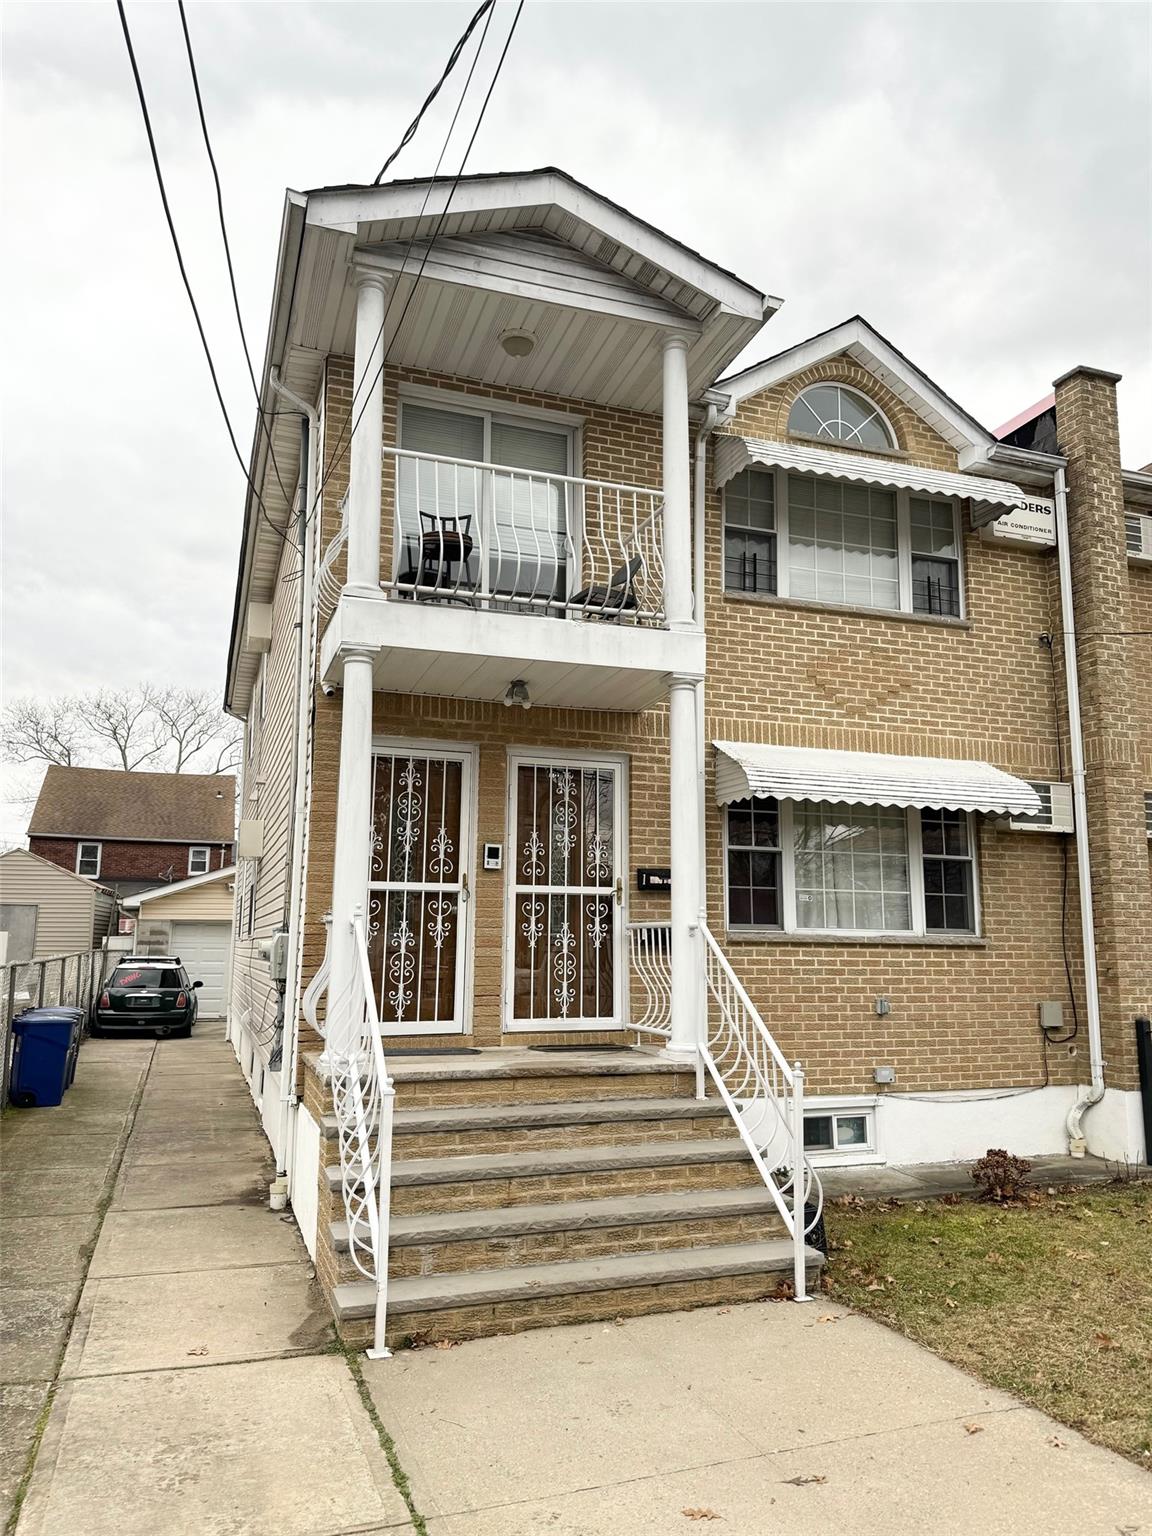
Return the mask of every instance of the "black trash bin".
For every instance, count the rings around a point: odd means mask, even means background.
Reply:
[[[30,1009],[12,1021],[14,1050],[9,1094],[12,1104],[20,1108],[58,1106],[75,1073],[75,1062],[83,1015],[82,1009]]]

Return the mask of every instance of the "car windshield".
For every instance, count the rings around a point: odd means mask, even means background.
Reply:
[[[112,984],[117,988],[144,987],[175,988],[180,986],[179,974],[173,969],[163,969],[155,967],[141,967],[133,966],[116,969]]]

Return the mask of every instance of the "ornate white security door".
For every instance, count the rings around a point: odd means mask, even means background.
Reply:
[[[511,779],[505,1003],[505,1027],[509,1030],[581,1030],[619,1027],[622,1019],[623,851],[622,762],[603,760],[539,761],[513,756],[510,762]]]
[[[465,1027],[471,852],[471,753],[405,749],[378,751],[374,758],[372,849],[368,910],[369,952],[383,1031],[393,1035],[462,1033]]]

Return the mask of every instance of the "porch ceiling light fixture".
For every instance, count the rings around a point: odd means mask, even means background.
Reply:
[[[516,679],[510,683],[504,695],[503,702],[505,707],[519,706],[526,710],[531,708],[531,701],[527,683],[522,679]]]
[[[502,348],[510,356],[516,358],[525,357],[533,351],[536,344],[536,337],[530,332],[518,329],[507,329],[500,334],[499,341]]]

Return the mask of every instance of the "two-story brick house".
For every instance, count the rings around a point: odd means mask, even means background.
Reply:
[[[97,881],[123,899],[167,882],[173,883],[229,867],[233,863],[235,836],[235,778],[230,775],[153,773],[49,765],[28,827],[29,851],[74,873]]]
[[[1143,803],[1152,781],[1152,698],[1127,632],[1142,627],[1151,573],[1129,559],[1125,518],[1152,504],[1152,481],[1119,470],[1113,377],[1079,368],[1056,385],[1056,447],[1000,441],[859,318],[736,374],[727,371],[780,303],[558,171],[289,194],[272,313],[264,402],[282,412],[256,439],[237,596],[226,703],[247,722],[244,768],[232,1033],[343,1331],[474,1333],[767,1293],[782,1279],[804,1286],[821,1160],[914,1162],[976,1154],[990,1144],[1139,1156],[1141,1135],[1132,1019],[1149,1005],[1152,901]],[[1080,668],[1064,667],[1073,618]],[[284,929],[269,966],[257,943]]]

